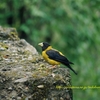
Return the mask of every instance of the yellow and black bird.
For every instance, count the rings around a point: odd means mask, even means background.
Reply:
[[[76,74],[78,74],[71,68],[70,64],[74,64],[68,60],[61,52],[55,49],[53,49],[51,45],[46,42],[43,42],[38,44],[39,45],[42,47],[42,55],[43,57],[49,64],[54,65],[64,64],[66,66],[70,69]]]

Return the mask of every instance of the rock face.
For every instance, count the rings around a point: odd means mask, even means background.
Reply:
[[[28,43],[23,39],[19,39],[16,29],[12,28],[4,28],[0,27],[0,100],[72,100],[72,91],[69,87],[71,86],[70,79],[71,79],[70,76],[69,72],[67,68],[63,68],[59,67],[54,69],[50,69],[50,65],[44,61],[42,57],[38,53],[35,48]]]

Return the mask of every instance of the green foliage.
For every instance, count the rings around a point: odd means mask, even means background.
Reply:
[[[30,43],[35,45],[38,50],[39,50],[37,44],[42,41],[46,41],[50,43],[57,49],[63,52],[71,61],[75,63],[76,64],[72,67],[78,71],[78,76],[74,76],[73,74],[72,80],[72,84],[78,86],[96,86],[94,85],[98,86],[100,85],[100,81],[99,77],[100,69],[99,64],[100,66],[100,56],[99,58],[100,52],[100,23],[100,0],[48,0],[3,0],[1,1],[0,2],[0,24],[3,26],[11,26],[16,27],[19,32],[21,37],[26,38]],[[76,89],[74,93],[74,97],[76,100],[80,100],[80,98],[84,97],[89,100],[99,100],[98,95],[99,97],[100,89],[94,89],[78,90]]]

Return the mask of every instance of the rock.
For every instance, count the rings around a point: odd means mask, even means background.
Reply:
[[[70,81],[71,79],[70,74],[67,68],[61,68],[50,69],[51,65],[50,65],[44,61],[42,57],[38,54],[37,50],[33,46],[28,43],[23,39],[20,39],[17,34],[17,32],[15,28],[2,28],[0,25],[0,100],[72,100],[72,89],[67,87],[71,86],[71,82]]]
[[[24,46],[24,50],[27,51],[31,52],[34,56],[34,54],[38,54],[38,52],[36,50],[36,49],[23,39],[22,38],[19,42],[20,45],[21,43],[23,48]]]
[[[18,83],[25,82],[26,82],[28,78],[29,77],[24,77],[26,78],[21,78],[14,81],[15,83],[20,82]]]

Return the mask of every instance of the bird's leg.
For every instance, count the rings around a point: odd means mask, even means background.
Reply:
[[[52,69],[56,68],[56,65],[53,65],[53,66],[49,68]]]
[[[52,74],[52,69],[56,68],[56,65],[51,66],[53,67],[49,67],[49,71],[48,69],[47,73],[51,71]]]

